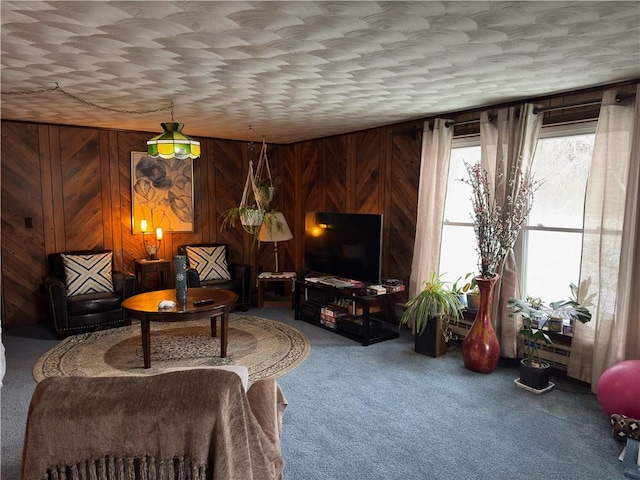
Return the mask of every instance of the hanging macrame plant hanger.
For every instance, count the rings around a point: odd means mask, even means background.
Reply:
[[[239,207],[240,220],[243,227],[247,232],[253,235],[257,234],[262,224],[266,210],[273,197],[274,192],[274,188],[267,156],[267,145],[264,137],[257,166],[254,173],[252,160],[249,163],[249,167],[241,201]],[[261,179],[265,170],[267,176],[265,180]]]

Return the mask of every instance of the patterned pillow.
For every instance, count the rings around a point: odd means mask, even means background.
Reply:
[[[190,267],[196,269],[199,275],[200,281],[227,279],[231,278],[228,268],[226,257],[226,246],[217,246],[215,247],[187,247],[186,250]]]
[[[65,272],[66,293],[67,297],[83,294],[106,292],[114,292],[112,276],[112,252],[98,254],[74,255],[61,254]]]
[[[612,429],[612,433],[615,439],[619,441],[622,441],[627,438],[631,438],[635,440],[640,440],[640,420],[633,418],[631,418],[621,414],[611,414],[610,420],[613,427]]]

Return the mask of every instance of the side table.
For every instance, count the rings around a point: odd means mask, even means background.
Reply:
[[[136,281],[139,288],[138,292],[141,293],[147,291],[146,282],[146,276],[150,274],[158,274],[160,282],[159,289],[171,288],[170,280],[171,274],[171,260],[157,260],[135,259],[135,269]]]
[[[293,292],[295,288],[296,272],[262,272],[257,277],[258,303],[258,308],[261,309],[264,305],[264,295],[265,285],[270,282],[284,282],[285,286],[289,284],[288,290],[284,293],[290,296],[291,300],[291,308],[294,309],[294,299]]]

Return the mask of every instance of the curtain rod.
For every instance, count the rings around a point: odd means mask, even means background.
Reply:
[[[538,107],[533,110],[534,114],[565,109],[581,107],[593,105],[601,105],[601,99],[585,101],[561,105],[563,106],[543,107]],[[480,119],[472,119],[474,120],[458,121],[452,120],[445,123],[446,128],[454,125],[466,125],[480,122]],[[633,98],[637,95],[631,92],[629,93],[618,93],[615,98],[616,103],[620,103],[629,98]]]
[[[594,105],[601,105],[601,99],[595,99],[591,100],[573,103],[560,106],[535,108],[533,112],[535,114],[542,112],[554,111],[571,108],[575,108]],[[635,93],[618,93],[615,98],[616,103],[621,103],[626,99],[635,97]]]
[[[469,124],[478,123],[481,121],[479,117],[478,119],[475,119],[463,121],[456,121],[454,120],[445,122],[445,127],[448,128],[451,126],[456,125],[465,125]],[[488,116],[489,121],[493,121],[495,119],[496,115],[492,113],[489,113]]]
[[[445,122],[445,127],[448,128],[451,126],[456,125],[465,125],[469,124],[478,123],[480,122],[480,119],[475,119],[471,120],[461,121],[456,121],[454,120]]]

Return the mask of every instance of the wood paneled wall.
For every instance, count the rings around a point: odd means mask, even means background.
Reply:
[[[134,259],[144,257],[141,235],[131,234],[131,151],[145,151],[147,140],[153,133],[103,130],[90,128],[2,121],[2,178],[2,326],[6,328],[49,321],[42,284],[47,272],[46,260],[49,253],[68,250],[100,248],[113,249],[116,268],[132,272]],[[282,210],[294,234],[294,240],[279,243],[280,265],[285,270],[303,271],[304,215],[306,211],[334,211],[384,214],[383,276],[408,280],[415,231],[417,188],[421,139],[406,133],[411,128],[421,129],[421,123],[413,122],[288,145],[269,145],[268,154],[272,175],[279,183],[275,207]],[[256,242],[239,227],[222,231],[219,218],[223,212],[239,204],[250,160],[257,164],[260,145],[251,148],[247,142],[201,138],[203,156],[194,161],[194,233],[165,234],[159,255],[170,259],[180,244],[215,241],[229,243],[231,261],[251,264],[255,271],[274,269],[273,245]]]

